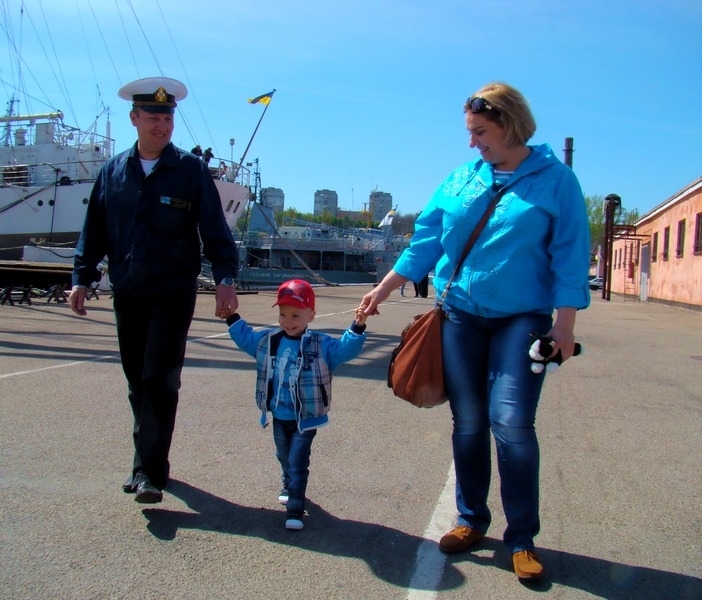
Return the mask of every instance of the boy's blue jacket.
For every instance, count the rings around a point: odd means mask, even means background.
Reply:
[[[573,171],[558,160],[547,144],[530,146],[532,151],[507,182],[508,190],[498,204],[455,279],[446,299],[447,306],[489,318],[529,312],[549,314],[557,307],[587,308],[590,300],[587,278],[590,256],[589,224],[583,194]],[[415,231],[410,247],[406,249],[393,267],[394,271],[412,281],[419,281],[431,271],[435,270],[434,285],[438,293],[442,292],[468,238],[493,196],[493,172],[490,164],[479,159],[457,167],[438,188],[415,224]]]
[[[306,330],[300,340],[300,348],[297,358],[299,368],[297,382],[289,387],[292,394],[296,394],[295,409],[299,432],[317,428],[327,424],[331,400],[331,390],[332,372],[340,364],[356,357],[360,352],[366,338],[365,327],[352,326],[338,339],[320,332]],[[232,339],[239,348],[257,360],[256,404],[261,412],[260,424],[264,427],[268,424],[268,414],[273,386],[269,385],[274,375],[272,367],[271,340],[277,335],[285,335],[281,328],[255,330],[242,319],[237,319],[229,328],[229,333]]]

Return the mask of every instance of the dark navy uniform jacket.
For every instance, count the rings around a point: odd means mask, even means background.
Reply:
[[[75,254],[73,278],[73,285],[87,285],[100,280],[101,274],[96,265],[107,255],[110,281],[115,290],[146,294],[158,291],[196,290],[196,279],[201,270],[201,250],[211,263],[214,280],[218,283],[225,277],[236,278],[238,270],[238,251],[222,211],[219,194],[209,171],[199,158],[168,143],[150,175],[145,176],[138,156],[136,143],[132,148],[111,158],[102,169],[92,190],[84,225]]]

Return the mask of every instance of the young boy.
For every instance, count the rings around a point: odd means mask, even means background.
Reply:
[[[278,499],[286,507],[287,517],[285,525],[288,530],[301,530],[304,526],[302,519],[305,507],[305,494],[308,480],[311,446],[318,427],[327,424],[331,398],[332,373],[336,366],[352,359],[359,354],[366,338],[365,316],[362,309],[357,310],[355,321],[340,339],[307,328],[315,316],[315,294],[309,282],[293,278],[279,286],[276,305],[279,309],[279,327],[255,331],[236,313],[227,319],[230,335],[238,347],[257,360],[256,402],[261,412],[260,424],[264,427],[268,426],[267,412],[271,411],[273,418],[273,432],[277,458],[281,466],[283,487]]]

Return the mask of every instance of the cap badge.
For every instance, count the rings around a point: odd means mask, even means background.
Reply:
[[[159,87],[154,94],[154,97],[155,101],[160,102],[166,102],[168,98],[167,97],[167,93],[166,91],[163,87]]]

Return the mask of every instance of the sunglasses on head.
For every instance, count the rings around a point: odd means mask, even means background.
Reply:
[[[480,113],[486,111],[494,111],[495,113],[500,112],[490,104],[484,99],[480,97],[474,97],[468,100],[467,105],[468,110],[473,113]]]

